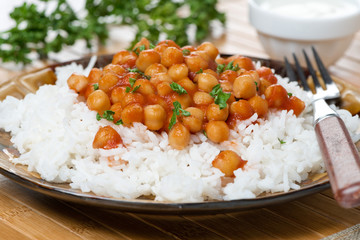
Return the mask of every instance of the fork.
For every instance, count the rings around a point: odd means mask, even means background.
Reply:
[[[305,51],[303,51],[308,69],[312,77],[315,89],[315,93],[312,92],[308,84],[304,73],[295,54],[293,54],[296,70],[301,84],[303,88],[313,98],[312,102],[314,114],[314,126],[318,142],[322,155],[329,178],[332,190],[335,198],[340,205],[345,208],[355,207],[360,205],[360,157],[358,152],[343,121],[339,116],[337,112],[330,108],[325,100],[332,100],[340,98],[340,93],[323,64],[314,47],[311,47],[321,76],[325,84],[325,89],[322,88],[316,73]],[[297,77],[287,58],[285,56],[285,68],[290,81],[297,81]]]

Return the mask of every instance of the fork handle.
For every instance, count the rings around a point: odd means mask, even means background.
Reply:
[[[335,198],[342,207],[349,208],[357,206],[360,204],[360,159],[358,150],[357,150],[343,121],[338,115],[331,115],[325,117],[316,122],[315,126],[315,130],[318,141],[328,174],[332,189]]]

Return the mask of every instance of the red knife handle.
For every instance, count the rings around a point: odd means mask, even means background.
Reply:
[[[317,122],[315,126],[315,130],[320,148],[323,157],[330,181],[332,190],[335,198],[342,207],[349,208],[360,205],[360,160],[359,153],[350,136],[344,123],[340,117],[336,116],[329,116]]]

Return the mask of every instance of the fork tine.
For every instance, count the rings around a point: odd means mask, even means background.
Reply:
[[[302,84],[303,89],[306,91],[311,91],[307,82],[305,75],[303,71],[295,54],[293,52],[293,59],[294,57],[295,64],[297,71],[299,77]]]
[[[323,79],[326,84],[329,84],[333,82],[328,72],[322,62],[317,52],[313,46],[311,47],[316,61],[318,67],[320,72]]]
[[[284,57],[285,65],[286,72],[288,77],[290,81],[296,81],[297,83],[297,77],[294,71],[287,58],[288,57]]]
[[[313,67],[304,49],[303,52],[306,62],[308,69],[312,77],[315,87],[317,91],[322,89],[322,88],[319,82],[318,78],[316,74],[316,72]]]

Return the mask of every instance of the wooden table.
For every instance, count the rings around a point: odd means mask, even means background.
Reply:
[[[58,240],[69,239],[147,239],[320,239],[360,223],[360,208],[346,210],[338,206],[329,190],[295,201],[276,206],[255,210],[225,214],[198,216],[167,216],[125,213],[114,213],[95,208],[73,204],[48,197],[24,188],[0,175],[0,239],[35,239],[39,240],[46,239]],[[268,57],[259,43],[255,30],[249,25],[247,15],[247,0],[239,0],[235,1],[223,0],[220,5],[220,9],[226,12],[228,18],[226,35],[215,41],[221,52],[236,53],[261,57]],[[342,59],[329,68],[332,74],[360,87],[360,31],[356,36],[355,40]],[[1,82],[18,73],[0,67]],[[110,43],[107,48],[101,49],[102,52],[114,52],[119,43]]]

